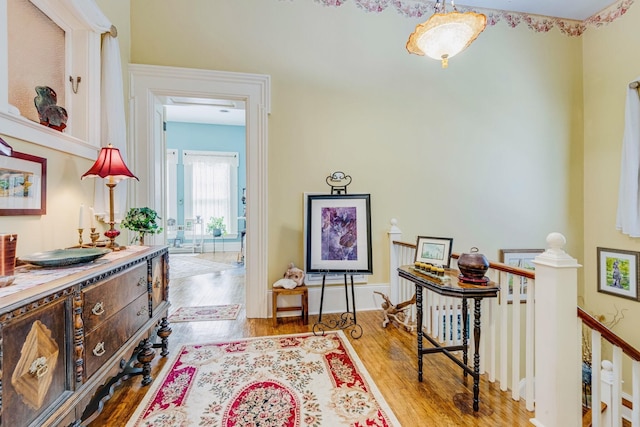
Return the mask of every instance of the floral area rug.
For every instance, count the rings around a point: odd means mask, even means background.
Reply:
[[[178,279],[203,274],[215,272],[236,268],[235,266],[228,264],[220,263],[199,258],[194,254],[169,254],[170,279]]]
[[[211,426],[299,427],[380,426],[401,426],[386,403],[342,331],[336,331],[318,337],[311,334],[286,335],[235,340],[221,343],[184,345],[165,366],[153,383],[145,398],[129,421],[126,427]]]
[[[232,320],[237,318],[241,305],[239,304],[231,304],[227,305],[203,306],[185,307],[181,307],[169,316],[169,322],[209,321],[216,320]]]

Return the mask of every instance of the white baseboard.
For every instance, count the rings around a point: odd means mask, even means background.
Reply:
[[[373,292],[376,291],[389,295],[390,284],[354,284],[356,316],[359,311],[381,310],[382,298]],[[325,286],[323,306],[322,310],[323,314],[338,313],[346,312],[345,285],[337,285]],[[321,286],[311,286],[307,285],[309,289],[309,310],[310,314],[315,315],[319,314],[321,295]],[[300,305],[300,296],[280,296],[278,299],[278,307],[294,307]],[[300,311],[291,311],[289,312],[279,313],[277,317],[301,316]],[[349,311],[353,311],[353,307],[351,285],[349,284],[347,288],[349,299]],[[268,315],[272,317],[272,304],[269,304]],[[268,300],[272,302],[272,293],[270,290]]]

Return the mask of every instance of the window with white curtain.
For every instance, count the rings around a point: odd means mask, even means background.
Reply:
[[[167,149],[166,166],[166,180],[167,196],[166,219],[166,229],[168,234],[168,238],[176,238],[175,233],[177,222],[177,177],[178,151],[175,149]]]
[[[183,150],[185,208],[184,209],[185,218],[193,218],[202,217],[205,224],[213,217],[223,217],[227,233],[233,235],[237,234],[238,202],[238,152],[195,151]]]

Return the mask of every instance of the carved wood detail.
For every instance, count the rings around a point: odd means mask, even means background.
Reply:
[[[73,324],[75,364],[75,379],[76,383],[82,383],[84,374],[84,324],[82,315],[83,311],[83,294],[80,292],[75,292],[73,299]]]
[[[10,320],[14,320],[26,315],[46,305],[61,299],[67,297],[73,293],[73,288],[65,288],[65,289],[40,299],[20,308],[0,314],[0,323],[4,323]]]
[[[32,408],[37,410],[41,407],[53,379],[59,356],[59,348],[52,336],[51,330],[38,319],[32,325],[31,329],[23,344],[20,358],[15,369],[12,374],[11,383],[24,402]]]

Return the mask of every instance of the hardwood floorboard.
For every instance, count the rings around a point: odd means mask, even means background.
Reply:
[[[501,392],[497,383],[490,383],[483,378],[480,387],[480,410],[475,414],[472,409],[472,378],[464,379],[460,368],[442,354],[424,355],[424,377],[422,383],[417,380],[416,334],[392,325],[382,328],[382,311],[357,312],[358,323],[363,327],[363,336],[355,340],[346,333],[353,347],[402,426],[428,426],[447,427],[470,426],[485,427],[508,426],[531,426],[529,420],[534,414],[526,410],[524,401],[513,401],[509,394]],[[170,286],[171,313],[182,306],[193,306],[243,303],[242,308],[236,320],[226,321],[171,323],[170,350],[173,355],[182,344],[200,342],[211,342],[237,338],[311,332],[317,316],[309,316],[309,325],[304,325],[297,317],[281,318],[276,328],[270,319],[247,319],[244,307],[244,269],[236,265],[236,253],[209,254],[200,257],[230,264],[233,268],[219,272],[199,275],[171,281]],[[105,404],[104,410],[89,426],[123,426],[150,387],[141,386],[139,377],[122,384]],[[168,359],[157,355],[152,364],[152,377],[156,377]]]

